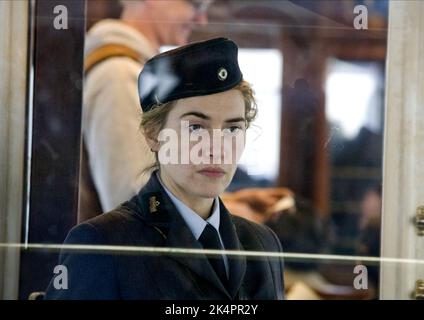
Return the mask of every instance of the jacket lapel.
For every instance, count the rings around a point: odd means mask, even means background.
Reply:
[[[163,232],[165,239],[162,245],[165,247],[177,248],[202,249],[201,244],[197,241],[167,194],[158,181],[155,172],[153,172],[150,179],[137,196],[141,211],[142,218],[150,225],[164,231]],[[201,277],[207,280],[226,295],[230,299],[234,297],[233,293],[239,286],[239,275],[231,275],[241,268],[240,262],[234,262],[230,259],[230,285],[229,290],[226,289],[214,271],[205,254],[172,254],[169,257],[179,262],[194,272]],[[233,231],[229,228],[224,226],[225,238],[221,235],[225,244],[227,240],[231,245],[236,246]]]
[[[230,214],[223,204],[221,199],[219,199],[220,203],[220,233],[224,243],[226,250],[243,251],[243,248],[238,238],[236,229],[233,223],[232,223]],[[227,256],[229,263],[229,280],[227,288],[232,299],[234,299],[239,291],[241,285],[245,274],[246,268],[246,256]]]

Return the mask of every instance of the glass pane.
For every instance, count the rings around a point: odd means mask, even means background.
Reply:
[[[153,1],[151,9],[141,1],[38,1],[29,1],[31,28],[28,67],[28,101],[26,175],[21,243],[2,246],[19,253],[18,299],[26,299],[33,292],[56,290],[50,297],[149,299],[283,298],[279,290],[289,299],[379,299],[379,283],[384,115],[388,13],[388,1],[333,0],[311,1],[297,0],[287,1],[239,0],[189,1],[183,0]],[[242,74],[255,93],[258,114],[247,130],[244,151],[229,179],[216,190],[208,189],[210,180],[181,179],[181,166],[169,167],[160,166],[160,171],[153,171],[155,145],[140,125],[147,112],[140,107],[140,93],[150,88],[139,87],[138,76],[151,57],[187,44],[218,37],[228,38],[238,45],[237,59]],[[233,283],[223,290],[216,276],[219,272],[205,254],[219,257],[222,252],[210,252],[200,239],[203,232],[191,227],[182,211],[201,224],[218,211],[218,240],[227,251],[220,265]],[[181,229],[175,231],[164,222],[148,228],[144,225],[145,213],[160,220],[162,209],[170,219],[178,219]],[[188,74],[199,66],[187,58],[180,73]],[[193,71],[192,78],[207,85],[214,80]],[[80,287],[63,293],[60,287],[77,279]],[[277,277],[273,286],[266,283],[271,275],[265,265],[269,262]],[[166,64],[160,72],[153,68],[154,77],[169,71]],[[150,86],[167,86],[166,79],[156,83],[151,79]],[[237,103],[228,104],[221,114],[227,114]],[[197,111],[212,105],[200,100]],[[158,189],[142,189],[153,180]],[[211,54],[206,57],[214,68],[215,56]],[[231,75],[216,73],[221,82]],[[63,275],[67,280],[58,284],[57,275]],[[212,127],[203,115],[201,125]],[[164,107],[157,96],[155,107]],[[188,98],[210,96],[191,94]],[[215,279],[204,280],[214,272]]]

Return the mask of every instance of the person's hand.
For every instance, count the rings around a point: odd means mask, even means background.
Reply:
[[[272,217],[275,218],[275,213],[279,213],[294,206],[294,194],[289,188],[250,188],[248,189],[244,189],[236,192],[224,194],[222,198],[225,204],[231,213],[242,216],[254,221],[263,223]],[[231,212],[230,207],[233,209]]]

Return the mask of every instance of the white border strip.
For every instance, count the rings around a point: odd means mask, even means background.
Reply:
[[[220,255],[252,257],[281,258],[312,260],[352,261],[360,263],[370,262],[373,263],[399,263],[424,264],[424,260],[416,259],[385,257],[357,256],[342,255],[320,254],[294,253],[269,252],[257,251],[223,250],[196,249],[188,248],[158,247],[124,246],[104,245],[75,245],[53,244],[44,244],[40,243],[34,244],[10,243],[0,243],[0,248],[8,248],[32,250],[50,250],[54,251],[67,250],[84,251],[88,253],[102,253],[106,252],[131,253],[150,253],[173,254],[200,255],[206,254],[209,255]]]

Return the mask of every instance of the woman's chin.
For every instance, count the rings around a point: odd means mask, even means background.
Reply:
[[[197,195],[204,198],[214,198],[222,194],[224,190],[223,189],[220,185],[220,187],[207,187],[205,186],[200,189],[194,190]]]
[[[202,181],[200,182],[202,183],[197,183],[196,186],[197,192],[206,194],[207,195],[214,196],[212,197],[218,196],[224,192],[227,187],[229,183],[228,183],[227,179],[206,179]]]

